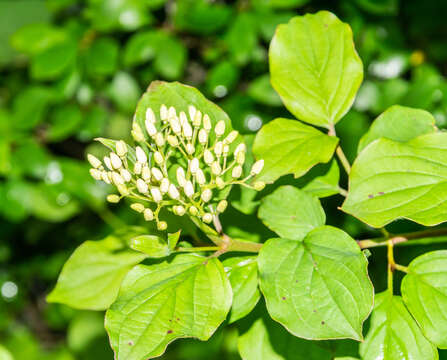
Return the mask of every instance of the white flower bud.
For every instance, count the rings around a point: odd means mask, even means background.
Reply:
[[[165,221],[161,221],[157,223],[157,229],[161,231],[163,231],[167,229],[167,223]]]
[[[162,133],[158,132],[155,136],[155,142],[158,147],[160,147],[164,146],[165,142],[165,138]]]
[[[202,218],[202,220],[206,223],[211,223],[213,219],[213,217],[211,213],[205,213]]]
[[[264,165],[264,160],[257,160],[253,165],[250,172],[251,175],[255,175],[259,174],[262,170]]]
[[[194,189],[191,181],[187,180],[183,188],[186,196],[191,197],[194,195]]]
[[[168,135],[167,140],[169,144],[173,147],[177,147],[179,144],[178,138],[174,135]]]
[[[106,199],[107,199],[108,202],[113,203],[118,203],[120,201],[120,197],[119,196],[115,194],[110,194],[112,195],[108,195]]]
[[[162,201],[162,195],[159,189],[160,188],[154,187],[153,186],[150,190],[153,200],[158,203],[158,202]]]
[[[208,114],[204,114],[203,119],[203,127],[207,133],[209,133],[212,127],[212,125],[209,117]]]
[[[200,185],[204,185],[206,183],[206,179],[204,173],[201,169],[198,169],[198,170],[195,175],[197,182]]]
[[[206,149],[204,153],[204,162],[208,165],[210,166],[213,162],[214,161],[214,157],[210,150]]]
[[[112,172],[112,180],[115,185],[117,185],[124,184],[124,180],[119,173],[115,172]]]
[[[177,116],[176,109],[172,106],[170,106],[168,110],[168,118],[178,117]]]
[[[232,171],[232,177],[236,179],[241,177],[243,169],[242,168],[240,165],[238,165],[234,167]]]
[[[198,171],[199,167],[199,160],[197,158],[193,158],[189,163],[189,168],[191,173],[194,174]]]
[[[224,143],[223,148],[223,156],[226,156],[224,157],[228,156],[229,152],[229,145],[225,145]]]
[[[101,171],[97,169],[92,168],[92,169],[89,170],[91,176],[96,180],[101,180]]]
[[[192,137],[193,133],[191,125],[190,126],[189,122],[185,121],[182,126],[183,126],[183,136],[188,140],[190,140]],[[185,117],[186,119],[186,114]]]
[[[195,206],[191,206],[188,210],[191,215],[196,216],[198,215],[198,210]]]
[[[181,125],[179,119],[176,117],[170,117],[169,120],[172,131],[177,135],[180,135],[181,133]]]
[[[116,153],[121,157],[126,155],[128,150],[127,147],[126,143],[122,140],[120,140],[115,143],[116,148]]]
[[[118,155],[114,154],[116,153],[111,152],[110,154],[110,158],[111,164],[114,169],[120,169],[122,166],[122,162]]]
[[[236,148],[234,152],[235,156],[236,155],[240,152],[246,152],[246,147],[244,143],[240,143]]]
[[[152,175],[157,181],[161,181],[163,179],[163,175],[161,171],[158,168],[154,167],[151,170]]]
[[[143,164],[142,164],[138,162],[137,161],[134,165],[134,169],[133,172],[138,175],[141,174],[142,170]]]
[[[222,213],[226,210],[228,203],[226,200],[221,200],[218,204],[216,208],[217,212]]]
[[[186,152],[191,155],[195,153],[195,148],[191,143],[187,143],[186,148]]]
[[[201,111],[197,110],[194,117],[192,121],[194,127],[196,128],[200,127],[202,119],[202,115]]]
[[[180,195],[180,194],[177,188],[174,184],[171,183],[169,186],[168,193],[171,198],[175,200],[179,199]]]
[[[89,154],[88,153],[87,158],[89,162],[92,166],[94,168],[98,168],[102,166],[102,163],[98,158],[91,154]]]
[[[220,175],[220,174],[222,170],[220,165],[218,161],[214,161],[211,166],[211,170],[214,175]]]
[[[111,183],[113,181],[112,176],[113,172],[112,171],[108,171],[107,174],[107,176]]]
[[[245,161],[245,151],[239,151],[236,155],[236,161],[239,165],[243,165]]]
[[[108,184],[111,184],[111,180],[110,180],[107,172],[106,171],[102,171],[101,173],[101,177],[104,182]]]
[[[232,143],[237,137],[238,135],[238,131],[234,130],[232,131],[231,131],[223,141],[224,143],[228,145]]]
[[[148,186],[143,179],[137,179],[136,184],[137,188],[139,192],[144,194],[148,193]]]
[[[222,120],[220,120],[216,125],[214,130],[217,137],[218,137],[222,136],[225,132],[225,122]]]
[[[178,206],[174,206],[173,209],[175,215],[182,216],[185,214],[186,210],[183,206],[179,205]]]
[[[180,123],[183,127],[185,123],[188,123],[188,120],[185,112],[183,111],[182,110],[179,114],[179,117]]]
[[[156,126],[155,128],[155,124],[147,120],[145,122],[146,129],[149,135],[149,136],[154,137],[157,133],[158,132]]]
[[[130,207],[131,209],[140,213],[144,211],[145,209],[144,205],[140,203],[134,203],[130,205]]]
[[[131,132],[132,135],[135,141],[139,142],[143,142],[145,139],[144,135],[139,125],[135,122],[133,124],[133,128]]]
[[[113,170],[113,168],[109,157],[105,156],[104,159],[103,159],[106,166],[109,170]]]
[[[255,190],[260,191],[264,189],[265,187],[265,183],[262,181],[256,181],[253,186]]]
[[[189,118],[190,116],[191,122],[194,122],[196,111],[197,111],[194,105],[189,105],[188,108]]]
[[[120,184],[116,186],[118,187],[117,188],[120,194],[124,196],[128,196],[130,192],[129,191],[129,190],[126,185],[122,184]]]
[[[160,116],[161,120],[166,121],[168,118],[168,110],[165,104],[162,104],[160,108]]]
[[[156,151],[154,154],[154,158],[155,162],[159,165],[162,165],[164,161],[164,159],[162,155],[159,151]]]
[[[183,188],[186,182],[185,172],[183,168],[182,167],[178,167],[176,171],[176,176],[178,184]]]
[[[222,189],[225,187],[225,183],[223,179],[222,178],[218,176],[215,181],[216,181],[216,184],[217,188],[221,190]]]
[[[217,141],[219,142],[216,142],[214,148],[214,152],[218,158],[222,155],[223,149],[223,143],[221,141]]]
[[[160,184],[160,190],[163,194],[168,192],[170,185],[170,183],[168,179],[167,178],[163,178]]]
[[[151,172],[147,164],[146,164],[142,167],[141,176],[145,181],[149,181],[151,177]]]
[[[205,202],[207,202],[211,200],[212,195],[212,191],[209,189],[205,189],[202,193],[201,195],[201,199]]]
[[[208,137],[207,133],[204,129],[200,129],[200,130],[198,134],[198,138],[199,142],[201,145],[205,145],[207,143]]]
[[[125,182],[127,182],[131,181],[132,177],[131,173],[126,169],[123,168],[120,170],[120,174],[123,178]]]
[[[146,121],[154,124],[156,121],[155,115],[152,109],[149,107],[146,111],[145,117]]]
[[[151,209],[147,208],[145,210],[144,208],[143,216],[144,214],[144,219],[147,221],[152,221],[154,219],[154,215]]]
[[[136,149],[136,157],[138,162],[143,164],[147,162],[147,156],[143,149],[139,146],[137,146]]]

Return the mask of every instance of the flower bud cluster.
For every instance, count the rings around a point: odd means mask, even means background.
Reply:
[[[116,141],[113,151],[101,161],[93,155],[88,154],[88,159],[93,168],[89,170],[93,178],[115,185],[119,193],[107,196],[109,202],[116,203],[126,197],[135,201],[130,207],[143,215],[145,220],[150,221],[155,220],[159,230],[165,230],[168,223],[159,219],[160,210],[164,207],[179,216],[188,215],[199,219],[205,223],[212,223],[215,216],[226,210],[227,201],[220,198],[219,193],[224,193],[226,188],[234,184],[238,184],[261,191],[265,183],[258,181],[249,185],[248,181],[261,172],[264,160],[259,160],[252,165],[249,174],[244,174],[243,168],[246,158],[246,148],[244,143],[235,144],[239,135],[237,131],[231,131],[226,134],[226,125],[223,120],[217,121],[214,127],[209,116],[190,104],[187,112],[177,110],[173,107],[162,105],[156,114],[152,108],[146,108],[144,129],[134,120],[131,133],[137,145],[133,148],[122,140]]]

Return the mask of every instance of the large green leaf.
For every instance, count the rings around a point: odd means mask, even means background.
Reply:
[[[223,263],[231,284],[233,292],[233,301],[229,319],[230,323],[238,320],[248,314],[256,305],[260,297],[260,292],[258,288],[258,274],[256,258],[254,257],[247,256],[243,257],[234,257],[226,259]]]
[[[281,326],[267,317],[267,315],[256,319],[247,331],[243,332],[238,339],[238,349],[243,360],[329,360],[346,359],[338,356],[351,355],[356,353],[355,345],[353,341],[320,341],[320,342],[301,339],[290,334]]]
[[[78,247],[66,263],[63,268],[55,288],[47,297],[47,302],[54,302],[63,303],[78,309],[103,310],[108,308],[116,298],[122,281],[125,276],[132,267],[142,261],[147,255],[127,249],[121,238],[110,236],[100,241],[87,241]]]
[[[301,240],[313,229],[321,226],[325,224],[326,217],[323,209],[317,198],[303,191],[291,186],[282,186],[269,195],[263,198],[259,210],[259,218],[272,230],[282,237],[292,239]]]
[[[324,175],[318,176],[313,179],[302,188],[302,190],[320,198],[338,194],[340,191],[339,185],[340,173],[339,167],[337,161],[333,160],[330,165],[329,169]]]
[[[254,155],[259,159],[264,159],[265,164],[263,170],[258,178],[267,182],[272,182],[281,176],[292,173],[296,177],[302,176],[312,167],[321,162],[328,162],[331,158],[338,143],[338,139],[327,135],[312,127],[293,120],[278,118],[263,126],[256,136],[253,148]]]
[[[319,126],[328,127],[341,119],[351,106],[363,77],[363,69],[361,61],[355,50],[351,28],[331,13],[326,11],[321,11],[317,13],[295,17],[287,24],[279,25],[271,43],[269,53],[271,77],[272,85],[281,97],[288,110],[301,120]]]
[[[117,360],[143,360],[161,355],[169,343],[178,338],[193,337],[203,340],[207,340],[226,317],[231,306],[232,298],[231,284],[227,278],[222,265],[217,258],[206,258],[193,255],[179,255],[171,263],[165,262],[152,266],[140,265],[133,268],[128,274],[124,280],[117,300],[106,313],[106,327]]]
[[[424,334],[429,340],[440,348],[447,349],[447,250],[441,250],[427,253],[417,258],[411,262],[408,268],[408,273],[404,278],[402,284],[402,297],[410,312],[420,326]]]
[[[424,110],[410,108],[397,105],[394,105],[380,115],[372,124],[369,130],[361,139],[358,148],[359,153],[362,150],[373,141],[382,137],[401,142],[406,142],[418,136],[436,131],[435,118],[428,112]]]
[[[370,328],[365,340],[360,346],[360,353],[363,360],[375,360],[379,359],[384,360],[411,360],[415,359],[434,360],[438,360],[438,354],[434,345],[425,338],[417,324],[408,312],[400,296],[394,296],[388,291],[376,295],[374,309],[372,315]]]
[[[350,178],[349,193],[342,207],[344,211],[375,227],[381,227],[396,219],[405,218],[427,226],[435,225],[447,220],[447,133],[432,133],[420,136],[406,143],[401,143],[386,139],[379,139],[365,148],[355,161],[351,171]]]
[[[354,240],[341,230],[326,225],[313,230],[301,241],[286,239],[269,239],[261,249],[258,260],[261,290],[265,297],[268,311],[272,318],[284,325],[290,333],[300,337],[314,340],[344,338],[362,340],[362,324],[369,314],[373,304],[373,288],[367,273],[367,260]]]

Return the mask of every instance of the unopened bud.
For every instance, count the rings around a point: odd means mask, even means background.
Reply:
[[[147,107],[146,113],[146,117],[145,117],[147,122],[153,123],[157,122],[156,121],[155,115],[153,111],[150,107],[148,109]]]
[[[154,158],[155,162],[159,165],[162,165],[164,161],[162,154],[158,151],[157,150],[154,154]]]
[[[179,120],[181,125],[184,126],[185,123],[188,123],[188,120],[185,112],[183,111],[182,110],[179,114]]]
[[[211,170],[214,175],[220,175],[220,174],[222,170],[220,165],[219,162],[215,161],[214,161],[211,166]]]
[[[162,133],[158,132],[155,136],[155,142],[158,147],[160,147],[164,146],[165,142],[165,139]]]
[[[124,180],[119,173],[115,172],[113,172],[112,175],[112,180],[115,185],[117,185],[124,184]]]
[[[130,207],[131,209],[140,213],[144,211],[145,208],[143,204],[139,203],[134,203],[130,205]]]
[[[138,162],[143,164],[147,162],[147,156],[143,149],[139,146],[137,146],[135,150],[136,150],[136,157]]]
[[[217,212],[222,213],[226,210],[228,203],[226,200],[221,200],[218,204],[216,208]]]
[[[143,142],[145,140],[144,135],[139,125],[135,122],[134,121],[132,128],[133,126],[131,133],[135,141],[139,142]]]
[[[170,184],[169,180],[167,178],[163,178],[160,184],[160,190],[162,194],[163,192],[163,194],[168,192]]]
[[[193,133],[192,128],[188,121],[184,122],[182,126],[183,126],[183,136],[188,140],[192,139],[192,137]],[[186,119],[186,114],[185,117]]]
[[[120,201],[120,197],[119,196],[115,194],[110,194],[112,195],[108,195],[106,199],[107,199],[108,202],[113,203],[118,203]]]
[[[186,210],[183,206],[179,205],[178,206],[174,206],[173,209],[175,215],[182,216],[185,214]]]
[[[189,165],[190,171],[193,175],[194,174],[198,171],[199,167],[199,160],[197,158],[193,158],[190,162]]]
[[[147,221],[152,221],[154,219],[154,215],[152,210],[148,208],[146,208],[145,210],[144,208],[143,216],[144,214],[144,219]]]
[[[168,118],[178,117],[177,116],[176,109],[172,106],[170,106],[168,110]]]
[[[200,185],[204,185],[206,181],[206,179],[204,173],[201,169],[198,169],[198,170],[195,175],[197,182]]]
[[[222,120],[220,120],[216,125],[214,130],[217,137],[218,137],[222,136],[225,132],[225,122]]]
[[[154,137],[158,132],[155,126],[155,124],[147,120],[145,122],[146,129],[149,135],[149,136]]]
[[[120,194],[124,196],[128,196],[130,192],[129,191],[129,190],[126,185],[122,184],[120,184],[116,186],[118,187],[117,188]]]
[[[238,165],[234,167],[232,171],[232,177],[236,179],[241,177],[243,169],[242,168],[240,165]]]
[[[195,114],[193,121],[192,119],[193,126],[197,128],[200,127],[202,119],[202,114],[198,109]]]
[[[218,158],[222,155],[223,149],[223,143],[221,141],[217,141],[219,142],[216,142],[214,148],[214,152]]]
[[[141,177],[146,181],[149,181],[151,177],[151,172],[147,164],[145,164],[142,169],[141,173]]]
[[[158,202],[162,201],[162,197],[163,198],[159,188],[155,187],[151,187],[150,191],[151,193],[151,195],[154,201],[158,203]]]
[[[213,163],[214,159],[214,157],[211,151],[207,149],[206,149],[204,153],[204,162],[209,166]]]
[[[205,131],[209,133],[212,127],[212,125],[209,117],[208,114],[205,114],[203,117],[203,127],[205,130]]]
[[[224,143],[223,150],[223,155],[224,157],[228,156],[229,152],[229,145],[225,145]]]
[[[190,206],[188,210],[191,215],[196,216],[198,215],[198,209],[194,206]]]
[[[200,129],[200,130],[198,134],[198,138],[199,142],[201,145],[205,145],[207,143],[208,137],[207,133],[204,129]]]
[[[97,169],[98,168],[102,166],[102,163],[98,158],[91,154],[89,154],[88,153],[87,158],[89,162],[92,166],[92,167]]]
[[[122,168],[120,171],[120,174],[123,178],[125,182],[127,182],[131,181],[132,177],[130,172],[126,169]]]
[[[177,188],[174,184],[171,183],[169,186],[168,193],[171,198],[175,200],[179,199],[180,195],[180,194]]]
[[[138,175],[141,174],[142,170],[143,164],[142,164],[138,162],[137,161],[134,165],[134,173]]]
[[[194,189],[191,181],[187,180],[183,188],[184,190],[185,195],[191,198],[194,194]]]
[[[211,200],[212,195],[212,191],[209,189],[205,189],[202,193],[201,195],[201,199],[205,202],[207,202]]]
[[[114,169],[120,169],[122,166],[122,162],[119,156],[116,154],[112,152],[110,154],[110,158],[111,164]]]
[[[259,174],[262,170],[264,165],[264,160],[257,160],[253,165],[250,172],[251,175],[255,175]]]
[[[157,223],[157,229],[161,231],[163,231],[167,229],[167,223],[165,221],[161,221]]]
[[[170,120],[169,120],[172,131],[177,135],[180,135],[181,133],[181,125],[177,117],[171,117]]]
[[[234,152],[236,156],[239,152],[246,152],[246,147],[244,143],[240,143],[236,148]]]
[[[92,168],[92,169],[89,170],[91,176],[96,180],[101,180],[101,171],[97,169]]]
[[[104,159],[103,159],[106,166],[109,170],[113,170],[113,166],[112,166],[110,158],[107,156],[105,156]]]
[[[101,178],[105,183],[110,184],[111,184],[111,181],[108,175],[108,172],[104,171],[102,171],[101,174]]]
[[[161,120],[166,121],[168,118],[168,110],[165,104],[162,104],[160,108],[160,116]]]
[[[239,165],[243,165],[245,161],[245,151],[239,151],[236,156],[236,161]]]
[[[191,122],[194,122],[195,115],[197,110],[196,109],[194,105],[189,105],[188,108],[189,118],[190,116]]]
[[[202,220],[206,223],[211,223],[213,219],[213,218],[212,214],[208,213],[205,213],[202,218]]]
[[[217,188],[221,190],[222,189],[225,187],[225,183],[223,179],[222,178],[218,176],[215,181],[216,181],[216,184]]]
[[[223,141],[225,145],[226,144],[228,145],[230,144],[236,139],[238,135],[238,131],[234,130],[232,131],[231,131]]]
[[[178,167],[176,172],[176,176],[178,184],[183,188],[186,182],[185,172],[183,168],[182,167]]]
[[[265,183],[261,181],[256,181],[253,186],[255,190],[260,191],[264,189],[265,187]]]
[[[137,179],[136,184],[137,188],[139,192],[144,194],[148,193],[148,185],[141,179]]]
[[[195,153],[195,148],[191,143],[187,143],[186,148],[186,152],[191,155]]]
[[[174,135],[168,135],[167,140],[169,144],[173,147],[177,147],[179,144],[178,138]]]
[[[121,157],[126,155],[128,150],[127,147],[126,143],[122,140],[118,140],[115,145],[116,149],[116,154],[117,152],[118,156],[122,156]]]
[[[158,168],[154,167],[151,170],[152,175],[157,181],[161,181],[163,179],[163,175],[161,171]]]

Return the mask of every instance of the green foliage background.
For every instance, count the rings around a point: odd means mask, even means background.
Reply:
[[[142,220],[124,205],[113,206],[113,215],[104,199],[108,189],[90,178],[85,157],[86,151],[101,155],[102,147],[91,140],[96,136],[127,139],[137,99],[153,79],[176,80],[199,88],[207,97],[216,102],[230,115],[234,128],[244,134],[253,134],[264,124],[277,117],[290,117],[269,83],[267,48],[277,25],[286,22],[293,16],[325,9],[333,12],[353,28],[356,47],[364,64],[366,76],[353,108],[337,128],[349,160],[355,159],[359,137],[367,131],[372,120],[391,105],[396,104],[425,109],[434,114],[438,128],[447,128],[447,57],[445,16],[447,5],[444,1],[388,0],[243,0],[231,1],[179,0],[0,0],[0,290],[0,360],[9,359],[3,352],[2,345],[18,360],[49,359],[113,359],[104,330],[102,314],[75,310],[61,305],[45,303],[45,296],[54,284],[61,267],[76,246],[86,240],[103,238],[122,223],[140,225]],[[237,327],[229,326],[206,343],[190,340],[181,340],[170,347],[162,359],[239,359],[237,348]],[[256,217],[254,211],[259,203],[251,192],[232,191],[233,206],[224,214],[223,222],[229,235],[257,241],[271,237],[272,233]],[[369,227],[336,210],[337,197],[322,200],[328,215],[327,224],[340,226],[356,239],[376,235]],[[378,254],[370,258],[370,273],[377,293],[386,287],[386,267],[384,250],[372,250]],[[263,192],[262,197],[286,182],[304,186],[309,179],[327,171],[328,165],[319,165],[302,179],[282,178]],[[436,245],[400,247],[397,260],[405,265],[418,254],[442,247]],[[418,225],[400,220],[387,228],[395,233],[418,230]],[[8,297],[11,282],[17,285],[18,293]],[[440,351],[441,359],[447,359],[447,351]]]

